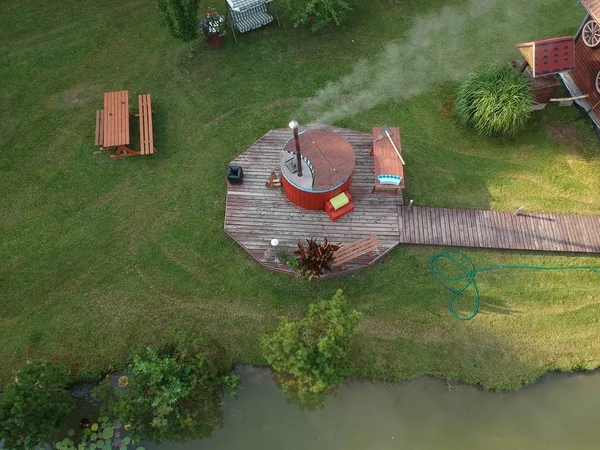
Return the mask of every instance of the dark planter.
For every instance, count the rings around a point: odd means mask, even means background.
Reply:
[[[220,49],[222,46],[223,41],[222,38],[223,37],[221,33],[217,33],[215,34],[206,34],[206,42],[208,47],[213,50]]]
[[[230,184],[241,184],[243,181],[243,171],[241,166],[229,166],[228,169],[227,178]]]

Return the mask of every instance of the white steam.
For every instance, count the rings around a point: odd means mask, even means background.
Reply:
[[[364,59],[358,62],[351,73],[340,80],[327,85],[303,105],[297,115],[307,121],[321,123],[331,123],[387,101],[405,99],[418,95],[441,83],[461,81],[470,73],[495,59],[509,54],[515,43],[551,37],[542,24],[545,11],[556,6],[562,0],[468,0],[465,4],[445,7],[416,19],[404,40],[388,43],[381,54],[373,60]]]

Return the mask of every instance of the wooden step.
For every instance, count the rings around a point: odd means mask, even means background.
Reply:
[[[354,211],[355,207],[353,203],[349,201],[349,203],[336,210],[328,211],[326,211],[329,217],[332,221],[335,221],[344,216]]]

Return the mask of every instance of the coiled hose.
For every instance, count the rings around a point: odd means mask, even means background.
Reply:
[[[471,259],[465,254],[456,250],[446,250],[432,257],[429,262],[429,268],[431,273],[440,284],[454,293],[449,302],[449,309],[452,316],[459,320],[467,321],[473,318],[477,313],[479,309],[480,299],[475,277],[479,273],[491,270],[498,269],[542,270],[543,271],[562,271],[573,270],[590,271],[600,275],[600,269],[594,267],[588,266],[550,267],[540,266],[506,265],[490,266],[479,269],[475,269]],[[473,287],[475,298],[475,306],[472,312],[467,316],[459,316],[454,309],[454,301],[466,291],[469,287]],[[456,276],[451,276],[443,274],[439,267],[440,260],[447,260],[458,268],[462,273]],[[459,289],[455,289],[450,283],[464,280],[464,285]]]

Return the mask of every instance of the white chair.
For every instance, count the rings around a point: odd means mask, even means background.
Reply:
[[[243,33],[261,27],[270,23],[276,18],[279,28],[281,27],[277,13],[271,0],[227,0],[227,11],[226,20],[229,24],[236,43],[237,45],[236,29],[241,33]]]

